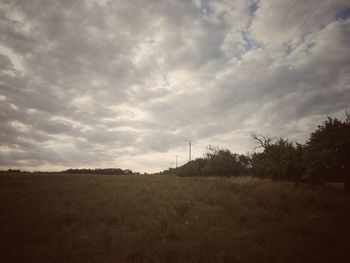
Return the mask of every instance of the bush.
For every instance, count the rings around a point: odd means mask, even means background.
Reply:
[[[201,175],[201,172],[203,168],[207,165],[207,160],[203,158],[199,158],[195,160],[193,160],[175,169],[175,174],[181,176],[197,176]]]
[[[305,170],[305,167],[303,159],[304,148],[299,144],[280,138],[276,142],[266,145],[263,152],[259,153],[254,153],[252,156],[252,170],[253,174],[262,177],[269,177],[273,179],[288,180],[292,180],[296,182],[299,182]]]
[[[246,156],[231,153],[228,149],[222,149],[213,146],[209,146],[206,153],[204,158],[199,158],[195,160],[191,161],[184,165],[176,169],[175,173],[180,176],[237,176],[244,171],[248,164],[248,160]]]

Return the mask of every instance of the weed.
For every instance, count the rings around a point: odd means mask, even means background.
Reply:
[[[182,202],[178,204],[175,204],[175,209],[178,215],[182,217],[183,216],[190,211],[191,207],[189,203]]]
[[[113,236],[112,238],[111,234],[107,233],[104,233],[102,238],[103,240],[104,249],[107,251],[110,251],[112,244],[113,240]]]
[[[167,231],[168,227],[168,220],[166,218],[162,218],[160,221],[160,229],[162,233],[165,233]]]

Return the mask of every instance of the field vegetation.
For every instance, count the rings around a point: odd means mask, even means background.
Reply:
[[[195,177],[126,175],[122,176],[87,175],[68,175],[2,174],[0,178],[0,262],[270,262],[350,262],[350,196],[337,187],[300,185],[296,189],[292,183],[245,177]]]

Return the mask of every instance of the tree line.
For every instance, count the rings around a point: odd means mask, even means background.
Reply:
[[[350,191],[350,115],[347,111],[345,121],[329,117],[311,133],[305,144],[301,144],[281,137],[275,137],[273,138],[253,133],[252,138],[257,144],[256,148],[260,148],[259,152],[254,151],[254,153],[245,155],[233,153],[226,149],[222,149],[213,146],[209,146],[203,158],[199,158],[189,162],[175,169],[169,169],[164,173],[174,173],[180,176],[236,176],[244,174],[250,174],[258,177],[292,181],[297,185],[301,182],[306,182],[317,184],[327,181],[331,181],[344,182],[346,191]]]
[[[95,169],[68,169],[64,171],[59,172],[65,174],[87,174],[106,175],[132,175],[137,174],[139,173],[135,173],[131,170],[127,169],[124,170],[120,168],[99,168]]]
[[[26,174],[80,174],[101,175],[138,175],[141,173],[137,172],[133,172],[133,171],[129,169],[113,168],[99,168],[95,169],[83,168],[81,169],[69,169],[57,172],[53,172],[35,171],[34,172],[22,171],[18,169],[9,169],[6,171],[0,171],[0,173],[13,174],[19,174],[17,173]]]

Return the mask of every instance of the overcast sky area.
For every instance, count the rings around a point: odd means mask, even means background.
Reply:
[[[350,0],[238,0],[216,1],[182,0],[56,1],[24,0],[10,1],[0,0],[0,169],[45,170],[61,170],[69,168],[97,168],[118,167],[143,172],[159,171],[174,166],[175,156],[179,154],[179,165],[188,160],[188,145],[186,139],[193,139],[192,158],[201,157],[208,144],[220,146],[238,153],[252,152],[255,147],[249,132],[255,132],[270,136],[280,136],[304,143],[310,133],[328,116],[343,118],[345,109],[350,109]]]

